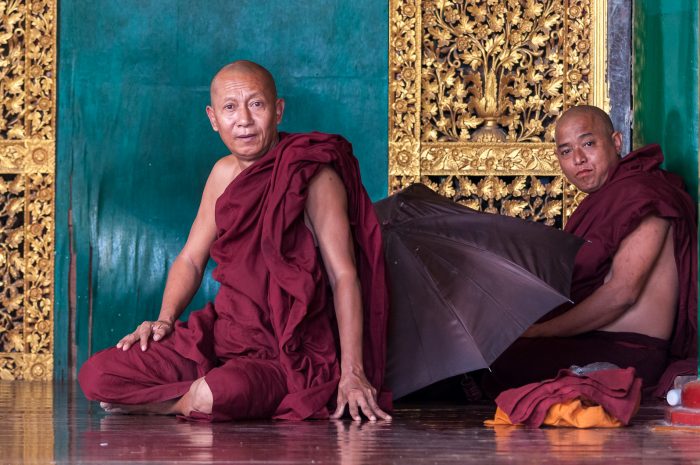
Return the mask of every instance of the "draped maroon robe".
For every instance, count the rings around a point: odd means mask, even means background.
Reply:
[[[279,143],[265,155],[237,176],[217,200],[215,214],[217,237],[210,250],[211,257],[218,263],[213,276],[221,285],[213,304],[191,314],[187,322],[178,322],[173,333],[163,341],[151,343],[144,353],[136,345],[125,352],[112,347],[96,354],[81,367],[79,379],[87,398],[113,403],[140,404],[170,400],[185,394],[193,380],[204,376],[214,396],[213,415],[191,414],[196,418],[212,420],[270,417],[285,419],[326,418],[334,404],[340,375],[338,335],[330,286],[312,234],[303,220],[309,182],[323,165],[331,166],[343,181],[347,194],[350,225],[355,242],[356,263],[362,291],[363,311],[363,362],[367,378],[379,393],[379,403],[384,408],[390,408],[390,394],[382,390],[385,354],[385,341],[388,305],[380,230],[371,202],[361,183],[358,165],[349,143],[339,136],[311,132],[307,134],[281,134]]]
[[[491,395],[501,390],[554,377],[559,369],[596,362],[612,362],[623,368],[633,366],[644,381],[647,393],[655,387],[655,395],[663,395],[672,384],[676,375],[697,373],[697,236],[695,207],[680,178],[659,168],[663,158],[659,145],[649,145],[627,155],[610,174],[601,188],[587,196],[576,209],[566,225],[565,230],[587,240],[577,254],[573,274],[571,296],[574,303],[581,302],[602,285],[611,267],[613,259],[623,239],[636,229],[644,218],[651,215],[668,220],[673,228],[674,255],[677,267],[680,294],[673,334],[669,342],[641,334],[594,331],[567,338],[520,338],[492,364],[493,375],[485,378],[485,388]],[[561,314],[567,307],[551,312],[550,316]]]

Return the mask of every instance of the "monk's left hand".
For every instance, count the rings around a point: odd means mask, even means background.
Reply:
[[[343,414],[347,404],[349,412],[354,421],[361,421],[360,411],[371,421],[375,421],[379,418],[386,420],[391,420],[391,416],[379,408],[376,399],[376,390],[368,381],[363,372],[352,371],[348,370],[343,372],[339,383],[337,401],[337,409],[330,417],[334,419],[339,419]]]

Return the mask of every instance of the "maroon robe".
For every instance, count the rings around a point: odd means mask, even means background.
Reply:
[[[213,304],[191,314],[187,322],[178,322],[173,333],[163,341],[150,343],[147,351],[142,352],[137,344],[125,352],[113,347],[97,353],[82,366],[79,379],[87,398],[113,403],[138,404],[165,401],[179,397],[187,392],[193,380],[204,375],[214,397],[212,415],[191,414],[196,418],[211,420],[272,417],[282,419],[326,418],[334,404],[340,375],[338,334],[329,282],[312,235],[303,219],[309,182],[323,165],[331,166],[343,180],[348,198],[348,214],[355,243],[356,262],[362,290],[364,315],[363,340],[364,368],[368,379],[379,392],[379,403],[384,408],[390,408],[390,394],[382,390],[385,358],[385,341],[388,305],[380,230],[371,202],[361,183],[358,165],[349,143],[339,136],[311,132],[307,134],[281,134],[280,142],[268,153],[236,177],[217,200],[215,212],[217,237],[209,252],[217,264],[213,277],[222,284]]]
[[[684,190],[680,178],[659,168],[663,158],[659,145],[649,145],[624,157],[600,189],[590,194],[584,199],[566,224],[565,230],[587,240],[577,254],[573,275],[571,297],[575,303],[581,302],[601,286],[611,267],[613,258],[623,240],[649,215],[658,216],[669,221],[673,227],[674,252],[678,273],[680,295],[673,335],[669,342],[639,334],[595,331],[568,338],[522,338],[509,348],[492,366],[499,384],[498,388],[513,387],[552,377],[561,369],[573,364],[580,365],[600,361],[607,361],[623,367],[634,366],[648,389],[656,385],[655,395],[663,395],[671,385],[676,375],[697,373],[697,236],[695,207],[690,197]]]

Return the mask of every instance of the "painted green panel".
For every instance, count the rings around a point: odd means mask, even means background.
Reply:
[[[71,240],[76,261],[75,362],[79,367],[89,354],[114,343],[140,321],[157,316],[166,271],[186,239],[210,167],[227,151],[210,127],[204,111],[210,78],[224,63],[244,57],[266,65],[277,78],[279,94],[288,101],[282,129],[290,131],[316,130],[343,134],[353,143],[366,187],[375,200],[387,192],[387,3],[373,0],[342,1],[306,0],[280,1],[210,0],[205,4],[183,0],[127,0],[113,1],[76,0],[59,3],[59,58],[56,304],[56,378],[70,377],[71,349],[69,311],[69,261]],[[216,284],[208,276],[190,308],[199,308],[215,294]],[[69,211],[73,221],[72,237],[68,232]]]
[[[634,11],[634,73],[633,94],[634,122],[633,131],[635,148],[648,143],[657,142],[662,146],[666,159],[665,168],[683,176],[690,192],[697,200],[698,194],[698,0],[636,0]]]

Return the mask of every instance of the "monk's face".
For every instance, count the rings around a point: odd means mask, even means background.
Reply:
[[[244,163],[251,163],[264,155],[277,143],[278,137],[277,127],[283,117],[284,101],[276,98],[269,82],[261,73],[248,70],[231,70],[221,72],[214,80],[211,89],[211,105],[206,108],[213,129],[219,133],[222,140],[231,153]]]
[[[620,132],[612,132],[598,116],[592,113],[569,114],[557,124],[555,133],[556,151],[561,168],[567,179],[580,190],[587,193],[594,192],[602,186],[612,171],[620,161],[621,136]]]

